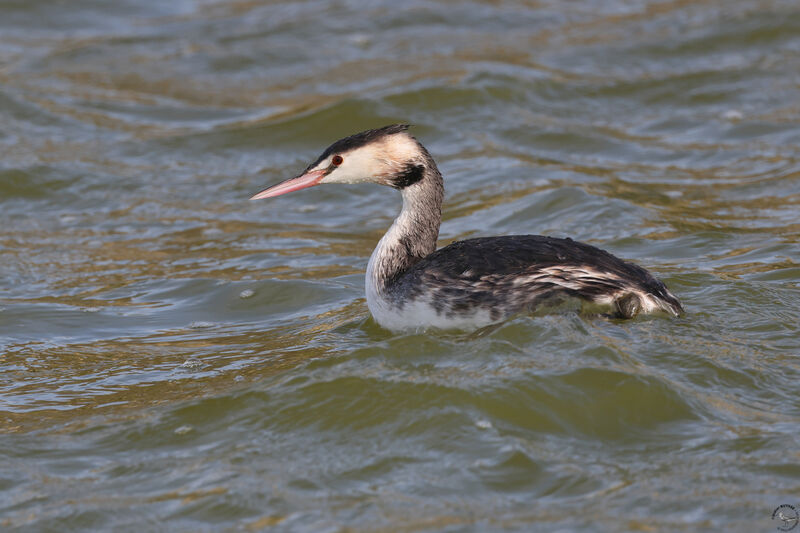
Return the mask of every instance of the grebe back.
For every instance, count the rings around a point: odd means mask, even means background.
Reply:
[[[334,142],[300,175],[263,190],[250,199],[268,198],[321,184],[373,182],[401,190],[403,208],[370,257],[366,277],[367,306],[380,326],[395,331],[433,327],[471,329],[495,323],[522,311],[537,311],[573,298],[605,310],[620,318],[631,318],[640,313],[665,313],[676,317],[683,312],[681,304],[663,284],[642,267],[626,262],[599,248],[572,240],[534,235],[522,235],[478,238],[458,241],[436,251],[443,197],[443,179],[431,155],[407,130],[407,125],[398,124],[362,132]]]

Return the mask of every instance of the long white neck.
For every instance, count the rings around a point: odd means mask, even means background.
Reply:
[[[435,250],[441,221],[441,210],[443,198],[443,183],[441,175],[431,157],[425,152],[422,179],[402,189],[403,206],[399,215],[373,251],[368,264],[366,276],[367,298],[371,308],[376,296],[386,297],[395,281],[412,266]]]

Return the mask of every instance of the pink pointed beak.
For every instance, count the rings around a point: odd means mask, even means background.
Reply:
[[[326,169],[321,169],[308,172],[298,177],[291,178],[268,188],[252,196],[249,200],[255,200],[273,197],[285,194],[302,189],[312,187],[319,184],[326,174]]]

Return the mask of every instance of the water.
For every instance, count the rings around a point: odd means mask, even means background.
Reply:
[[[774,531],[773,510],[780,504],[800,505],[800,286],[800,11],[794,1],[689,2],[332,2],[24,0],[0,4],[0,528],[6,531],[629,531]],[[363,273],[369,254],[400,206],[397,193],[377,186],[321,187],[268,201],[248,202],[248,196],[303,169],[329,142],[358,130],[409,121],[444,171],[447,193],[441,241],[493,234],[540,233],[585,240],[651,268],[684,301],[686,317],[621,321],[570,315],[518,317],[487,333],[390,334],[371,320],[363,298]]]

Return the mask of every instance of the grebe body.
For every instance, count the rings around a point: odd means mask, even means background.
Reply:
[[[478,238],[458,241],[436,251],[443,197],[443,181],[435,162],[426,149],[408,133],[406,125],[393,125],[357,134],[335,142],[299,176],[282,182],[255,195],[252,199],[267,198],[325,183],[351,183],[374,182],[401,190],[403,205],[401,212],[370,256],[366,277],[366,294],[368,306],[374,318],[381,326],[394,331],[440,328],[472,329],[496,323],[520,312],[540,312],[571,301],[626,319],[641,313],[665,313],[676,317],[683,312],[681,304],[663,284],[642,267],[622,260],[599,248],[572,240],[534,235],[522,235]]]

